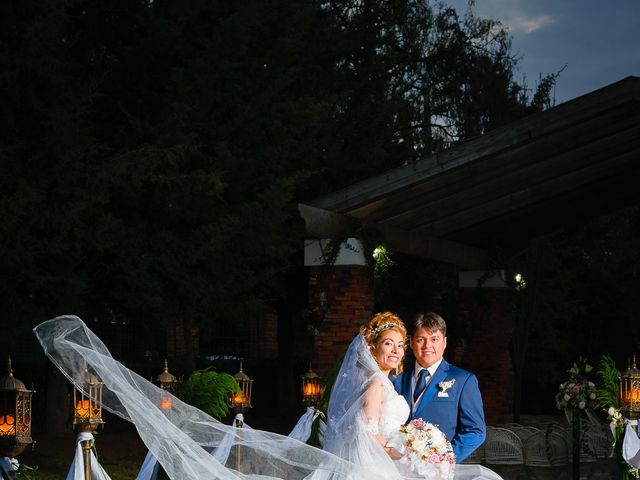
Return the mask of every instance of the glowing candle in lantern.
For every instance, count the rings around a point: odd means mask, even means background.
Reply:
[[[0,436],[9,436],[15,434],[15,417],[11,415],[0,416]]]
[[[85,399],[86,400],[80,400],[76,402],[75,412],[76,416],[82,418],[89,417],[89,409],[90,405],[89,400]]]
[[[171,409],[172,405],[172,401],[171,397],[167,396],[163,396],[161,399],[161,409],[163,410],[167,410]]]
[[[624,401],[628,403],[632,402],[636,403],[640,402],[640,389],[638,388],[633,388],[631,389],[626,391],[624,397]]]
[[[233,403],[238,404],[246,403],[247,398],[242,391],[241,391],[234,393]]]
[[[312,370],[311,363],[309,369],[301,378],[302,380],[302,400],[305,405],[315,407],[323,391],[323,388],[320,383],[320,377]]]

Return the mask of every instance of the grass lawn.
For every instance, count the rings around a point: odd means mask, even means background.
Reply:
[[[141,466],[147,451],[135,430],[129,429],[121,431],[111,432],[106,430],[95,436],[98,460],[112,480],[134,480]],[[75,454],[75,435],[70,434],[60,437],[34,434],[35,446],[33,450],[28,449],[17,458],[20,462],[30,466],[38,466],[38,470],[31,474],[36,480],[56,480],[65,479]]]

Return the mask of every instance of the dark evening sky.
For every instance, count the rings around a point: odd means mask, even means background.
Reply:
[[[530,88],[535,87],[540,73],[544,74],[556,72],[566,65],[557,83],[555,93],[556,102],[561,103],[632,75],[640,77],[640,0],[477,0],[473,9],[478,15],[499,20],[508,27],[513,39],[513,52],[522,57],[517,78],[522,79],[524,75]],[[444,0],[446,4],[454,5],[462,14],[466,9],[466,0]]]

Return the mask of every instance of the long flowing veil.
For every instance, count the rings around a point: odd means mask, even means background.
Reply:
[[[328,420],[324,448],[333,453],[343,450],[342,445],[352,443],[357,435],[362,431],[366,422],[362,408],[362,397],[375,377],[382,375],[364,339],[360,333],[351,343],[346,353],[337,377],[331,391],[328,412]]]
[[[325,435],[324,449],[342,459],[348,461],[346,471],[341,470],[346,464],[333,464],[333,457],[325,458],[312,476],[311,480],[327,480],[336,478],[336,472],[350,478],[368,478],[373,474],[386,480],[399,480],[403,478],[391,459],[384,451],[381,446],[367,431],[367,419],[364,412],[366,393],[369,389],[381,384],[386,380],[370,352],[369,347],[360,333],[350,344],[344,358],[340,369],[332,388],[327,415],[327,425]],[[363,477],[350,475],[349,471],[353,465],[366,466],[369,471]]]
[[[149,450],[158,460],[171,479],[184,480],[213,478],[220,479],[238,479],[293,480],[311,478],[349,479],[392,480],[389,476],[376,469],[376,465],[362,465],[334,454],[330,450],[355,440],[360,428],[357,411],[364,385],[376,372],[375,361],[360,347],[350,347],[332,393],[326,437],[327,450],[321,450],[286,436],[253,429],[238,429],[220,422],[173,396],[171,410],[161,410],[161,400],[167,393],[127,368],[113,358],[101,340],[76,316],[61,316],[37,325],[34,331],[46,354],[68,379],[77,385],[81,384],[86,368],[104,382],[102,405],[107,410],[132,423]],[[456,478],[473,479],[495,479],[500,477],[481,470],[468,471],[469,475],[459,476],[456,472]],[[230,441],[229,454],[223,464],[216,459],[215,452],[220,445],[228,446]]]

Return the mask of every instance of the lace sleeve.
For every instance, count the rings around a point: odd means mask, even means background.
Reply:
[[[379,421],[374,418],[369,418],[367,422],[367,426],[366,428],[367,432],[373,435],[377,435],[379,432]]]
[[[379,434],[379,424],[382,406],[383,396],[383,384],[380,378],[376,377],[373,378],[364,395],[363,404],[364,415],[367,421],[366,431],[374,436]]]

